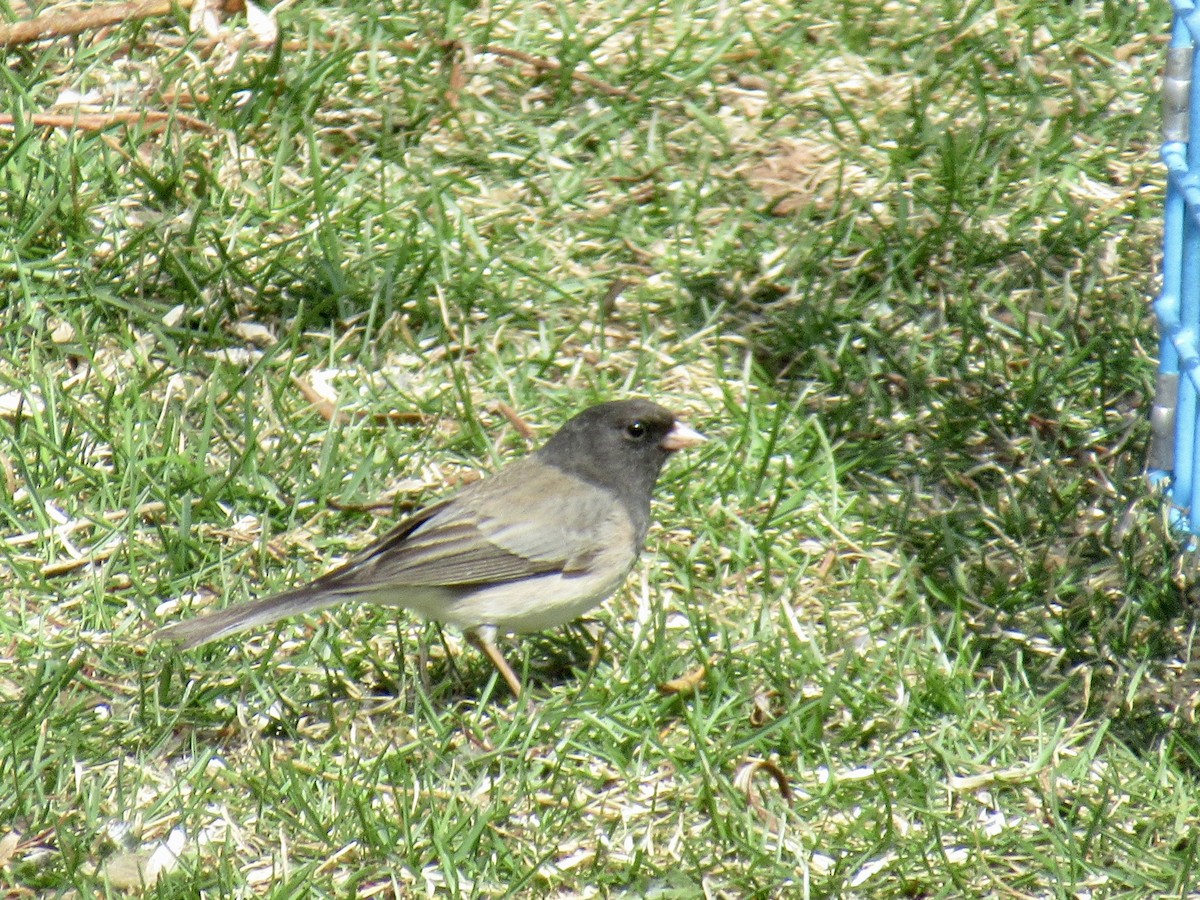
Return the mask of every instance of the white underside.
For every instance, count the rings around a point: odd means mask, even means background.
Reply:
[[[583,574],[575,575],[551,574],[465,591],[432,588],[382,591],[371,596],[370,601],[410,609],[425,618],[450,624],[464,630],[493,625],[499,632],[522,633],[536,632],[559,626],[578,618],[608,597],[624,582],[628,570],[622,570],[617,577],[601,582],[595,576]]]

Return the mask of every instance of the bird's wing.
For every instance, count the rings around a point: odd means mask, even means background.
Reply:
[[[523,460],[408,519],[341,568],[319,580],[329,587],[356,587],[368,585],[413,586],[463,586],[511,580],[548,573],[581,571],[615,539],[633,543],[632,526],[621,527],[629,518],[607,492],[544,464],[529,465]]]

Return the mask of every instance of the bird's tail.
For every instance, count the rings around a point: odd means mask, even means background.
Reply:
[[[182,649],[190,649],[242,631],[272,623],[280,619],[325,608],[353,598],[353,594],[316,584],[311,584],[259,600],[242,603],[189,620],[169,625],[154,632],[154,639],[177,642]]]

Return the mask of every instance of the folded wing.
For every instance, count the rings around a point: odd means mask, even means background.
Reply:
[[[542,465],[533,480],[524,459],[489,478],[487,492],[466,488],[455,497],[415,515],[345,565],[318,580],[320,587],[347,589],[366,584],[395,586],[458,587],[512,580],[544,574],[583,571],[613,538],[614,501],[604,490]]]

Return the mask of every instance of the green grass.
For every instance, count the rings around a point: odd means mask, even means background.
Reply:
[[[1157,92],[1169,12],[1163,3],[609,3],[534,5],[291,3],[280,12],[282,49],[209,44],[169,18],[7,52],[0,91],[19,124],[0,135],[0,523],[0,882],[7,897],[121,895],[159,842],[183,838],[181,856],[146,893],[159,896],[1196,897],[1200,776],[1193,576],[1142,477],[1156,336],[1147,308],[1159,252],[1163,172],[1157,160]],[[531,688],[519,703],[458,634],[385,610],[339,608],[182,655],[148,640],[155,626],[313,578],[411,509],[527,450],[494,404],[511,404],[544,436],[591,401],[647,394],[681,411],[713,441],[671,462],[659,487],[648,551],[627,585],[588,625],[508,643]],[[101,111],[179,109],[214,128],[51,130],[28,123],[72,91]],[[331,425],[292,380],[331,385],[349,420]],[[695,692],[668,696],[657,687],[705,666]],[[489,45],[561,62],[543,72]]]

